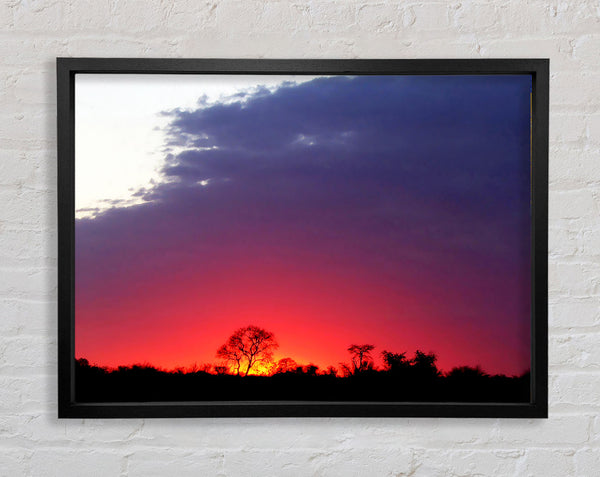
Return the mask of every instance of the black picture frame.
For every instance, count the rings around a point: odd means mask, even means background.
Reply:
[[[456,417],[519,418],[546,418],[548,414],[547,301],[548,177],[549,63],[549,59],[437,59],[383,60],[265,60],[243,59],[150,59],[128,58],[57,58],[58,217],[58,417],[63,418],[239,417]],[[379,75],[433,75],[528,74],[532,75],[531,188],[532,211],[531,316],[531,399],[529,403],[420,403],[263,401],[259,402],[159,402],[137,403],[83,403],[75,401],[74,384],[75,375],[74,338],[75,314],[75,242],[75,75],[85,73],[204,74],[326,74]]]

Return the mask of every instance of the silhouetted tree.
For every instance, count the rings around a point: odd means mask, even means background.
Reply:
[[[84,358],[81,358],[76,360],[77,365],[81,366],[82,367],[90,367],[89,361],[88,360]]]
[[[211,372],[214,368],[212,364],[208,363],[203,364],[199,367],[195,362],[194,364],[190,370],[191,373],[198,372],[211,373]]]
[[[454,367],[451,371],[447,373],[447,377],[453,380],[472,380],[489,377],[489,375],[478,365],[474,367],[466,366]]]
[[[230,344],[231,336],[227,343],[221,346],[217,351],[216,356],[224,359],[228,364],[234,368],[235,374],[239,376],[241,368],[244,355],[241,350]]]
[[[313,376],[317,376],[318,366],[317,366],[313,364],[309,364],[301,367],[302,373],[308,375]]]
[[[339,366],[340,373],[342,377],[348,377],[352,375],[353,373],[351,365],[341,362],[340,361]]]
[[[420,350],[416,350],[415,356],[412,360],[412,367],[415,372],[420,376],[424,378],[426,377],[433,378],[438,377],[440,373],[436,365],[437,357],[434,353],[425,353]]]
[[[246,377],[256,364],[268,362],[272,360],[272,353],[278,346],[272,333],[259,327],[251,325],[237,330],[227,339],[229,340],[217,350],[217,357],[223,358],[233,366],[237,375],[240,375],[242,368],[246,368],[243,372]]]
[[[373,361],[370,353],[376,347],[373,345],[366,344],[362,345],[352,345],[347,349],[351,355],[352,367],[352,374],[357,374],[373,368]]]
[[[227,374],[228,368],[227,366],[221,365],[215,365],[214,368],[215,373],[218,375],[222,375]]]
[[[333,366],[328,366],[328,367],[324,373],[326,375],[336,377],[338,373],[337,369]]]
[[[385,365],[386,370],[394,373],[408,369],[410,366],[410,361],[406,357],[406,353],[393,353],[389,351],[384,350],[381,354]]]
[[[278,360],[277,364],[273,373],[274,374],[280,374],[287,373],[295,371],[298,365],[294,359],[290,358],[283,358]]]

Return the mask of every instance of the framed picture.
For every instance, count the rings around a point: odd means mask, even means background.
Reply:
[[[58,95],[59,341],[59,417],[382,416],[503,417],[547,417],[547,295],[548,59],[426,60],[278,60],[58,58],[57,63]]]

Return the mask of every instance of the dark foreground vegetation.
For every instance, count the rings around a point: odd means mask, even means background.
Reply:
[[[137,365],[110,370],[90,365],[87,360],[81,359],[76,362],[75,381],[77,402],[203,401],[250,401],[254,400],[335,401],[416,402],[529,402],[530,373],[517,377],[510,377],[502,375],[489,376],[477,368],[466,367],[456,368],[446,375],[431,367],[421,369],[413,365],[398,368],[353,370],[345,375],[339,376],[331,371],[322,373],[314,366],[300,366],[295,369],[266,376],[223,374],[194,370],[164,371],[146,365]]]
[[[300,365],[291,358],[273,359],[273,352],[278,346],[273,333],[253,325],[236,330],[217,351],[216,356],[221,360],[218,365],[208,364],[190,369],[162,370],[149,365],[121,366],[115,370],[91,365],[86,359],[77,359],[75,374],[76,401],[83,402],[214,401],[359,401],[386,402],[486,402],[491,403],[526,402],[530,400],[530,373],[519,376],[489,375],[478,367],[457,367],[445,374],[436,367],[437,355],[417,350],[411,359],[404,353],[396,353],[384,350],[380,353],[383,364],[382,369],[376,368],[372,354],[375,346],[371,344],[352,344],[347,349],[350,355],[350,363],[339,363],[339,368],[330,366],[324,371],[313,365]]]

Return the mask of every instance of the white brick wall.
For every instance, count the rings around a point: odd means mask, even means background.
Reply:
[[[0,6],[0,380],[0,476],[27,476],[257,475],[498,476],[600,476],[600,222],[600,3],[596,0],[400,1],[382,0],[206,0],[170,1],[113,0],[67,1],[3,0]],[[318,58],[551,57],[550,204],[550,414],[549,420],[327,419],[94,420],[57,421],[56,416],[56,165],[54,58],[58,56],[233,57]]]

